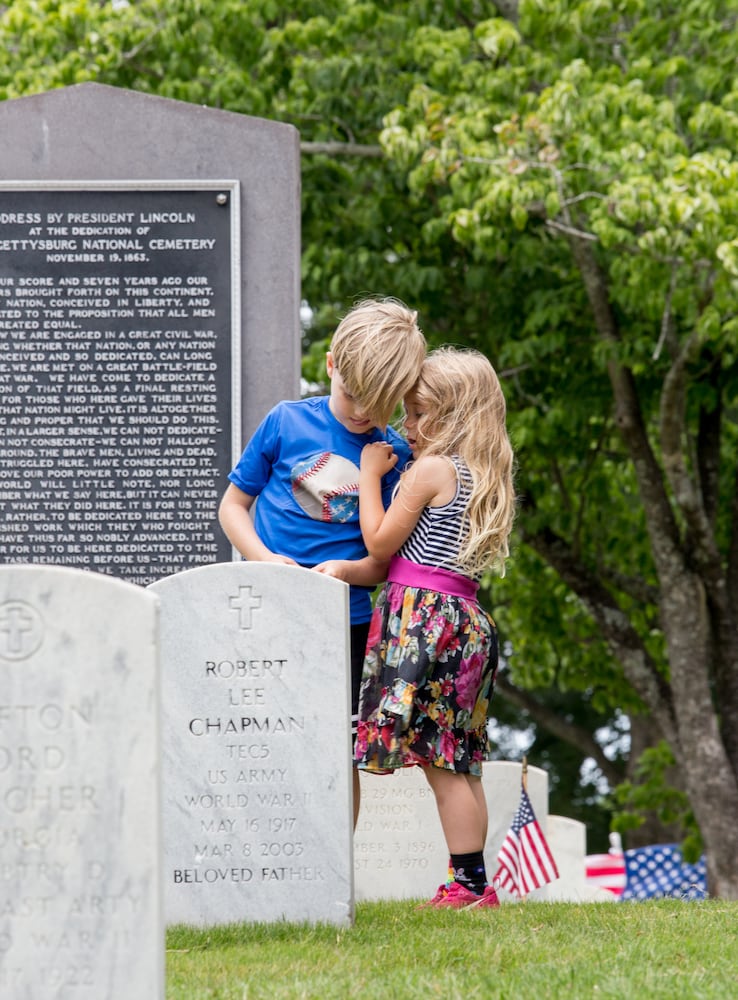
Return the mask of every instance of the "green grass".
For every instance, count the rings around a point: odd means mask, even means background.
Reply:
[[[511,903],[495,911],[417,911],[412,902],[358,903],[353,928],[286,923],[233,925],[203,930],[177,926],[167,930],[167,1000],[323,1000],[433,998],[448,1000],[531,1000],[595,998],[682,1000],[702,998],[733,1000],[738,996],[738,903],[659,900],[635,903]]]

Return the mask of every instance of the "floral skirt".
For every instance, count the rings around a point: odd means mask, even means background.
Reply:
[[[497,633],[494,623],[477,602],[422,588],[389,582],[380,593],[371,621],[360,696],[358,729],[354,752],[355,767],[384,774],[401,767],[430,764],[458,772],[481,776],[483,760],[488,759],[490,750],[486,724],[498,661]]]

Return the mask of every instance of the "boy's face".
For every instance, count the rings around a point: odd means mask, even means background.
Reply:
[[[329,407],[334,417],[346,428],[353,433],[359,434],[368,433],[377,426],[367,413],[346,388],[333,360],[331,352],[326,354],[326,370],[331,383]]]

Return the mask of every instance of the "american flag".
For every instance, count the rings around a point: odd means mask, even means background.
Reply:
[[[593,854],[585,856],[585,877],[587,882],[607,890],[617,897],[621,896],[624,890],[626,882],[626,864],[620,834],[612,831],[609,836],[611,848],[607,854]]]
[[[625,851],[626,883],[621,900],[639,900],[661,897],[679,898],[685,900],[703,899],[707,897],[706,865],[704,855],[695,865],[684,863],[681,852],[677,844],[665,844],[633,849]]]
[[[611,853],[604,854],[594,854],[585,856],[585,878],[588,883],[609,891],[616,897],[620,897],[624,890],[626,882],[626,867],[623,853]]]
[[[500,849],[498,856],[498,869],[494,877],[493,882],[517,897],[521,897],[538,888],[558,878],[559,874],[555,861],[536,818],[524,786],[521,790],[521,800],[509,831]]]

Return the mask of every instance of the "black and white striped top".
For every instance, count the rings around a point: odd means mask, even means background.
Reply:
[[[456,456],[451,456],[457,476],[457,490],[451,501],[443,506],[424,508],[414,529],[399,551],[398,556],[409,561],[427,566],[438,567],[467,576],[469,575],[457,562],[463,536],[464,517],[471,493],[471,482],[467,466]]]

